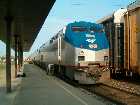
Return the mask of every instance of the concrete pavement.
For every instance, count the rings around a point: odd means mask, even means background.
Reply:
[[[5,66],[3,63],[2,67],[3,65],[3,68],[0,68],[1,69],[0,72],[0,105],[12,105],[16,95],[17,95],[19,88],[20,88],[21,78],[15,78],[14,75],[15,71],[14,70],[14,65],[12,65],[12,72],[11,70],[12,77],[11,75],[12,79],[11,78],[12,82],[12,92],[7,94],[6,91],[6,79],[5,75],[6,77]]]
[[[34,65],[29,64],[25,64],[27,65],[24,65],[24,72],[26,73],[27,77],[23,78],[21,82],[20,87],[11,105],[104,105],[106,104],[104,100],[102,100],[95,95],[93,95],[84,90],[74,87],[55,77],[46,75],[44,71],[43,71],[38,67]]]

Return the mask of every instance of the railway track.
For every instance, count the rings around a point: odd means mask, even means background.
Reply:
[[[140,100],[140,96],[139,96],[136,94],[130,93],[126,91],[121,90],[117,88],[110,86],[109,86],[105,84],[99,83],[101,84],[92,85],[84,86],[80,86],[80,87],[85,89],[93,93],[97,94],[110,100],[120,105],[120,104],[123,105],[139,105],[140,101],[139,98]]]
[[[118,105],[140,105],[140,96],[134,93],[131,93],[127,91],[122,90],[118,88],[116,88],[112,86],[107,85],[102,83],[94,84],[96,85],[81,85],[74,81],[72,81],[68,79],[63,77],[62,79],[61,77],[61,79],[70,84],[76,87],[84,89],[90,92],[91,93],[96,94],[108,100],[117,104]]]

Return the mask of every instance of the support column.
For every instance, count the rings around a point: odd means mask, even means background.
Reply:
[[[18,71],[20,72],[21,67],[20,63],[21,65],[20,61],[21,63],[20,58],[20,42],[18,42]]]
[[[20,43],[19,51],[19,55],[20,59],[19,57],[20,62],[18,63],[20,63],[20,67],[22,67],[23,63],[23,52],[22,45]]]
[[[23,65],[23,49],[21,47],[21,68]]]
[[[12,20],[13,20],[12,16],[7,16],[5,17],[6,25],[6,85],[7,93],[11,92],[11,30]]]
[[[18,42],[18,61],[19,71],[21,71],[21,68],[23,64],[23,51],[22,46],[20,42]]]
[[[17,39],[18,35],[15,35],[15,79],[17,76],[17,52],[18,42],[17,44],[18,40],[17,42],[18,38]]]

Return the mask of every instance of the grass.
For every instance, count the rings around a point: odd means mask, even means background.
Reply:
[[[5,64],[0,64],[0,71],[4,70],[5,68]]]
[[[5,68],[5,64],[0,64],[0,83],[4,83],[3,82],[5,78],[5,70],[4,72]]]
[[[5,70],[5,68],[6,64],[4,63],[5,64],[0,64],[0,71]],[[12,62],[11,65],[11,67],[15,64]]]

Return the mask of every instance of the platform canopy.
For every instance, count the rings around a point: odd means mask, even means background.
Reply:
[[[55,1],[56,0],[0,0],[0,40],[6,42],[6,24],[5,19],[4,19],[7,14],[7,8],[10,8],[10,14],[13,18],[12,27],[12,47],[14,50],[14,37],[15,35],[18,36],[19,42],[22,46],[23,47],[23,51],[28,51],[33,43],[44,22],[47,16]]]

